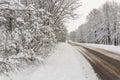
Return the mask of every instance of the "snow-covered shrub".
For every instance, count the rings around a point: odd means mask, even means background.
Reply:
[[[10,0],[14,2],[8,2],[10,3],[8,9],[2,7],[0,21],[0,52],[0,58],[2,58],[4,59],[0,61],[0,69],[1,73],[12,71],[15,71],[12,69],[16,68],[23,67],[36,63],[42,62],[44,58],[48,55],[48,53],[52,47],[56,42],[55,35],[52,28],[49,26],[52,25],[47,23],[50,23],[50,19],[49,16],[52,15],[43,9],[37,9],[31,4],[24,8],[21,7],[25,7],[24,6],[13,0]],[[16,5],[11,5],[15,3],[16,3]],[[19,5],[20,7],[19,9],[18,7]],[[7,3],[6,5],[8,5]],[[17,8],[16,6],[17,5]]]
[[[7,62],[2,61],[1,63],[0,61],[0,74],[4,74],[8,72],[13,71],[13,69],[14,69],[12,65]]]

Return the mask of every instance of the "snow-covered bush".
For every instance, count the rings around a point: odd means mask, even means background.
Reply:
[[[0,54],[0,58],[4,58],[0,61],[0,71],[1,73],[8,72],[12,70],[16,67],[16,68],[20,67],[24,67],[28,65],[30,65],[34,63],[39,62],[43,60],[42,58],[45,58],[50,50],[51,47],[55,45],[56,42],[55,35],[53,32],[53,29],[49,26],[51,26],[49,16],[52,15],[43,9],[37,9],[31,4],[26,7],[25,7],[14,0],[10,0],[13,2],[9,2],[9,3],[9,7],[1,7],[0,27],[0,50],[1,50]],[[11,5],[15,3],[17,5]],[[7,5],[8,5],[8,4],[4,4]],[[23,8],[20,7],[22,6]],[[38,57],[39,55],[39,59]]]

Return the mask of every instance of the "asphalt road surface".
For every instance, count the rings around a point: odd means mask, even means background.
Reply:
[[[81,44],[73,43],[69,42],[70,44],[80,51],[80,54],[81,52],[88,61],[89,61],[92,66],[94,70],[97,74],[100,80],[120,80],[120,55],[116,53],[105,50],[104,49],[96,48],[84,45],[85,44]]]

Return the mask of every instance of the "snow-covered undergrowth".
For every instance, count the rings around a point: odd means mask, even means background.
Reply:
[[[9,72],[19,70],[20,68],[24,68],[29,66],[41,63],[48,55],[48,54],[51,49],[56,43],[55,35],[52,28],[51,29],[51,24],[50,24],[52,21],[49,16],[52,15],[46,11],[42,9],[37,9],[31,4],[27,6],[26,7],[16,0],[0,0],[0,39],[0,75],[3,74],[8,74]]]
[[[91,46],[104,49],[115,52],[120,53],[120,46],[109,45],[99,44],[91,44],[85,43],[85,45]]]
[[[53,51],[55,47],[55,46],[48,49],[45,50],[47,50],[47,55],[38,56],[34,57],[34,61],[30,61],[28,57],[27,56],[26,59],[24,59],[24,60],[19,57],[16,59],[12,58],[14,59],[10,58],[12,60],[4,61],[3,65],[1,64],[3,61],[0,57],[1,62],[0,63],[0,71],[1,69],[0,74],[0,80],[30,80],[32,75],[33,75],[34,71],[35,73],[37,69],[43,65],[44,66],[46,60],[50,55],[50,54],[54,52],[55,51]],[[25,57],[24,55],[22,58],[26,58]],[[42,50],[45,52],[46,52],[46,51]],[[35,80],[37,79],[32,79]]]

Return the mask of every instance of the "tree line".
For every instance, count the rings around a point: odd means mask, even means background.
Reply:
[[[75,41],[85,43],[94,43],[103,44],[118,45],[120,44],[120,4],[119,4],[115,2],[106,2],[104,5],[99,8],[95,9],[92,10],[87,17],[87,21],[78,28],[74,33],[72,32],[71,34],[75,36],[75,38],[73,37],[70,38],[73,39]]]

